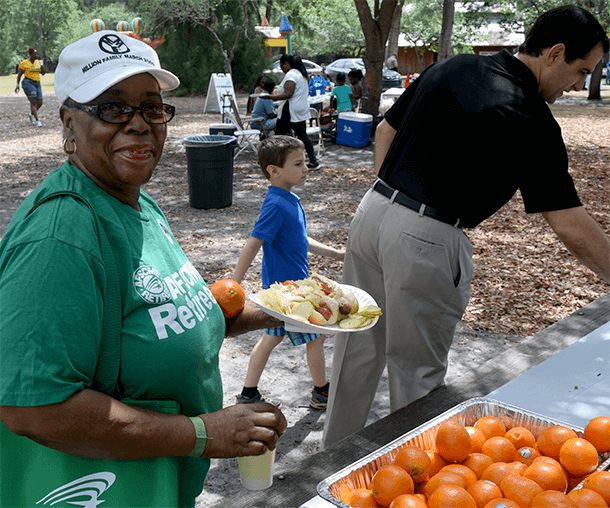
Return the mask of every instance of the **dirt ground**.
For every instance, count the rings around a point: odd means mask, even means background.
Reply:
[[[448,383],[559,320],[606,293],[609,289],[570,255],[538,215],[526,215],[518,195],[499,212],[476,229],[467,232],[475,247],[475,277],[470,304],[456,335],[450,355]],[[267,185],[251,153],[244,152],[234,161],[233,206],[208,211],[189,207],[186,154],[181,149],[181,140],[187,136],[208,133],[209,124],[222,120],[218,113],[203,113],[205,96],[167,99],[179,110],[170,127],[164,154],[154,178],[145,188],[161,206],[180,244],[209,285],[231,272],[257,217]],[[50,171],[64,162],[57,100],[53,94],[46,94],[41,112],[42,128],[29,125],[26,97],[0,96],[0,238],[17,206]],[[373,181],[373,146],[358,149],[326,143],[321,171],[311,172],[304,187],[295,191],[302,197],[312,238],[339,247],[345,246],[350,221],[359,201]],[[552,109],[562,128],[570,156],[571,172],[585,206],[606,232],[610,232],[609,172],[610,164],[610,101],[590,102],[580,95],[558,101]],[[308,408],[311,383],[303,348],[294,348],[286,340],[273,353],[259,386],[268,397],[280,400],[290,427],[277,448],[276,477],[287,467],[320,450],[325,413]],[[252,333],[226,340],[221,352],[225,405],[233,404],[242,386],[249,355],[261,333]],[[222,500],[241,488],[236,460],[214,460],[197,507],[225,506]],[[368,422],[373,422],[389,413],[388,381],[383,376]],[[311,269],[340,281],[341,263],[311,256]],[[243,281],[247,292],[260,290],[260,254]],[[332,359],[333,337],[328,338],[325,345],[328,370]],[[237,101],[243,110],[246,98],[242,94]]]

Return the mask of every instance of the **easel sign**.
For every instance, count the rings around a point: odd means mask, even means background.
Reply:
[[[230,74],[215,74],[217,73],[211,75],[208,91],[204,108],[204,112],[220,112],[224,113],[225,110],[231,110],[230,104],[226,97],[229,95],[235,97],[234,89],[231,76]]]

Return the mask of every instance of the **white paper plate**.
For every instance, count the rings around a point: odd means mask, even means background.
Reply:
[[[251,294],[247,297],[265,312],[275,318],[284,321],[284,327],[286,331],[306,333],[324,333],[329,334],[345,332],[358,332],[367,330],[373,327],[379,321],[377,316],[370,325],[362,328],[346,330],[342,328],[337,324],[326,326],[322,326],[311,324],[307,324],[285,315],[261,304],[257,294]],[[349,285],[340,285],[350,290],[358,300],[360,309],[365,306],[378,306],[373,297],[363,290]]]

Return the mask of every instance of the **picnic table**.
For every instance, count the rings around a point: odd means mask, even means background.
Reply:
[[[223,505],[235,508],[289,508],[329,508],[334,506],[317,495],[317,485],[326,478],[457,405],[471,398],[487,396],[534,412],[554,411],[559,415],[550,414],[546,416],[582,427],[583,418],[597,411],[610,414],[610,295],[606,295],[486,363],[476,371],[462,377],[448,386],[442,386],[421,399],[375,422],[328,448],[295,465],[293,469],[283,472],[284,480],[275,479],[273,486],[266,490],[257,492],[244,489],[223,501]],[[535,397],[520,397],[523,391],[520,382],[534,389]],[[557,389],[557,377],[568,380],[561,391]],[[583,376],[586,369],[594,371],[593,377],[579,377],[572,382],[573,376]],[[578,410],[559,412],[568,405]],[[534,401],[542,397],[544,405],[536,405]],[[596,397],[596,393],[603,393],[605,397]]]

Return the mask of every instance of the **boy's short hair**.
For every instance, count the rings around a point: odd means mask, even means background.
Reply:
[[[336,79],[337,83],[345,83],[346,79],[346,75],[343,73],[339,73],[338,75],[337,73]]]
[[[270,164],[278,167],[283,167],[290,153],[296,150],[303,150],[304,146],[303,142],[296,138],[290,136],[280,135],[275,135],[261,141],[258,146],[258,161],[264,175],[268,180],[270,176],[267,168]]]
[[[275,88],[275,83],[272,79],[268,79],[263,85],[263,90],[269,93],[273,93],[273,92]]]

